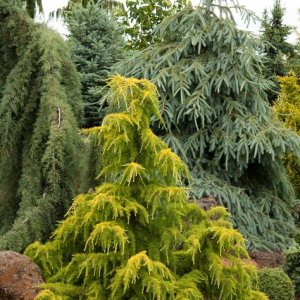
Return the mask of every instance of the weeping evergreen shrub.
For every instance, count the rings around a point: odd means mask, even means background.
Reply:
[[[45,244],[34,243],[28,247],[25,253],[29,256],[41,267],[47,282],[36,299],[115,299],[150,299],[237,299],[267,299],[265,295],[251,288],[251,280],[256,274],[254,266],[242,260],[247,256],[243,236],[231,227],[231,223],[227,220],[228,214],[224,208],[216,207],[206,212],[194,204],[187,204],[187,192],[183,183],[189,176],[187,167],[181,159],[167,147],[165,143],[154,134],[150,127],[150,117],[160,118],[157,95],[155,86],[148,81],[116,76],[108,81],[109,90],[107,96],[108,103],[119,108],[119,112],[107,115],[104,119],[101,127],[92,128],[88,131],[98,137],[102,154],[102,170],[100,175],[105,180],[94,192],[77,196],[64,221],[60,223],[51,240]]]
[[[56,33],[42,25],[35,24],[21,8],[13,5],[8,1],[0,0],[0,157],[0,249],[12,249],[16,251],[20,251],[33,241],[46,239],[53,229],[56,221],[63,217],[70,204],[70,200],[79,189],[80,183],[80,149],[82,145],[79,134],[78,123],[82,115],[82,104],[79,78],[70,57],[68,48],[62,38]]]
[[[285,128],[275,117],[268,103],[266,92],[271,85],[262,75],[263,62],[258,53],[259,40],[249,32],[238,29],[233,18],[233,13],[238,13],[248,22],[253,16],[235,1],[211,0],[202,0],[200,6],[194,7],[190,6],[163,21],[156,29],[156,34],[161,42],[153,45],[120,63],[116,69],[119,73],[140,78],[150,79],[158,88],[160,95],[160,108],[165,124],[165,128],[159,128],[155,124],[155,132],[160,135],[171,149],[187,162],[194,178],[190,197],[195,199],[203,197],[214,196],[220,204],[228,208],[233,217],[234,225],[246,238],[248,248],[253,249],[282,249],[293,243],[291,236],[295,226],[291,212],[295,198],[292,186],[287,178],[282,158],[285,153],[293,152],[299,155],[300,139],[296,134]]]

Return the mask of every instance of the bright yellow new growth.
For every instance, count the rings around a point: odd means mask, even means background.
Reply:
[[[139,278],[142,270],[145,269],[148,273],[150,277],[162,276],[163,279],[172,280],[176,279],[175,278],[171,271],[162,263],[158,261],[152,261],[147,255],[145,250],[133,256],[129,259],[124,267],[119,269],[110,287],[111,287],[112,291],[112,295],[117,292],[121,285],[124,287],[124,293],[128,290],[130,286],[135,284]],[[156,299],[161,299],[159,293],[158,295]],[[163,285],[162,281],[160,285]]]
[[[148,129],[144,131],[141,137],[142,139],[142,145],[141,150],[147,150],[156,154],[161,150],[166,147],[166,145],[159,137],[155,135],[151,129]]]
[[[181,183],[182,182],[181,178],[184,177],[188,178],[189,176],[189,172],[187,167],[184,163],[175,153],[171,151],[172,150],[168,148],[162,150],[158,153],[156,158],[155,165],[157,166],[164,176],[169,176],[173,178],[174,178],[177,183]]]
[[[165,187],[157,186],[153,185],[148,187],[148,191],[145,195],[145,201],[147,202],[147,206],[151,208],[151,215],[154,219],[154,215],[158,207],[164,206],[167,207],[171,204],[178,205],[182,205],[186,203],[187,196],[187,192],[186,188],[182,187],[173,186]]]
[[[100,246],[104,252],[108,253],[112,247],[115,253],[120,249],[123,254],[124,252],[125,246],[128,242],[128,238],[125,232],[124,228],[112,221],[110,222],[101,222],[95,226],[86,243],[85,249],[89,248],[94,249],[98,246]]]
[[[128,123],[133,126],[135,123],[136,125],[135,119],[130,115],[126,113],[114,113],[116,114],[111,114],[103,119],[103,127],[101,131],[104,132],[104,130],[108,131],[113,128],[117,128],[117,133],[126,131],[128,124]]]
[[[279,96],[279,100],[275,103],[274,108],[277,113],[279,118],[285,122],[286,126],[300,133],[300,86],[299,79],[292,72],[289,76],[279,77],[281,91]]]
[[[124,165],[125,169],[122,175],[121,180],[122,184],[126,183],[129,185],[134,182],[135,182],[136,178],[139,177],[143,183],[143,179],[145,179],[147,175],[146,170],[143,166],[137,163],[133,162]]]

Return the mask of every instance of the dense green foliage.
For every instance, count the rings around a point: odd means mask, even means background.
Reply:
[[[162,22],[165,17],[170,16],[181,9],[189,3],[189,0],[134,0],[127,0],[123,2],[116,0],[69,0],[68,5],[62,10],[66,12],[71,11],[74,4],[81,4],[84,8],[92,4],[108,9],[112,12],[119,16],[119,20],[124,26],[125,32],[127,39],[127,48],[135,50],[142,49],[158,40],[155,37],[153,40],[153,30],[158,24]],[[58,10],[58,14],[61,14],[61,10]]]
[[[71,51],[72,59],[75,64],[80,75],[82,93],[85,107],[84,112],[84,127],[90,127],[99,125],[103,117],[99,110],[99,101],[101,98],[101,93],[95,92],[105,85],[107,77],[112,65],[116,63],[123,55],[125,42],[122,36],[123,33],[119,25],[112,19],[111,15],[108,11],[103,9],[97,4],[89,4],[85,7],[79,5],[73,6],[67,16],[67,22],[70,33],[69,40]]]
[[[295,54],[295,47],[287,41],[287,39],[291,33],[293,28],[290,26],[283,24],[284,10],[281,6],[281,0],[275,0],[274,5],[271,11],[271,17],[269,17],[268,11],[264,9],[262,24],[262,33],[261,37],[265,44],[263,52],[266,58],[263,71],[265,76],[273,81],[274,85],[272,90],[268,91],[268,98],[271,103],[276,100],[278,96],[279,88],[279,84],[277,80],[277,76],[282,76],[286,75],[288,71],[288,67],[287,60],[292,58]]]
[[[82,114],[82,102],[80,94],[80,84],[75,67],[71,61],[66,44],[58,34],[41,25],[35,25],[23,10],[10,4],[6,1],[0,0],[0,132],[0,198],[1,202],[0,211],[0,249],[12,249],[19,251],[23,249],[31,242],[47,238],[53,229],[55,222],[63,217],[70,204],[70,200],[78,190],[80,183],[79,173],[80,169],[80,150],[82,146],[79,137],[77,124]]]
[[[278,268],[265,268],[258,271],[258,284],[259,290],[266,294],[270,300],[294,300],[294,289],[293,284],[291,280],[288,276],[282,269]]]
[[[68,3],[69,7],[75,4],[79,4],[83,6],[84,7],[86,7],[91,4],[97,4],[100,6],[108,8],[115,7],[120,7],[119,4],[120,2],[117,0],[69,0]]]
[[[162,137],[172,149],[188,163],[194,179],[191,197],[196,198],[212,195],[231,212],[235,225],[246,238],[250,249],[280,249],[285,248],[292,243],[291,234],[294,227],[291,211],[295,197],[291,184],[288,182],[282,160],[283,154],[291,151],[299,154],[300,139],[297,135],[284,127],[276,119],[272,110],[269,106],[265,90],[269,87],[269,83],[261,74],[263,66],[261,57],[258,53],[259,41],[249,33],[238,29],[232,17],[233,11],[225,5],[221,6],[218,1],[203,1],[203,6],[195,7],[188,7],[168,18],[156,29],[156,33],[161,42],[148,48],[119,64],[117,71],[122,74],[149,79],[156,85],[160,94],[160,108],[165,124],[165,128],[156,127],[155,131]],[[236,10],[247,20],[252,18],[242,7],[236,6]]]
[[[295,288],[295,292],[297,296],[300,296],[300,248],[298,247],[296,248],[297,247],[289,249],[286,253],[285,267],[285,271],[292,280],[294,284]]]
[[[10,0],[10,2],[18,2],[18,1],[22,3],[26,9],[30,17],[34,18],[34,15],[35,17],[37,11],[39,12],[43,12],[43,9],[42,0]]]
[[[125,19],[126,28],[126,32],[129,38],[128,45],[129,48],[134,50],[143,49],[152,44],[158,41],[158,37],[153,35],[153,29],[159,24],[168,16],[170,16],[181,9],[185,6],[191,1],[187,0],[138,0],[134,1],[130,0],[126,0],[126,9],[122,10],[121,14]]]
[[[79,5],[85,8],[89,6],[90,5],[96,5],[102,8],[102,9],[106,9],[110,11],[115,11],[115,12],[124,10],[124,4],[118,0],[69,0],[66,6],[58,9],[57,10],[52,12],[51,14],[52,16],[61,17],[61,16],[66,17],[67,14],[72,10],[74,6],[78,6]]]
[[[154,116],[160,120],[158,101],[155,86],[148,81],[116,76],[108,82],[109,90],[107,96],[108,103],[119,108],[118,112],[106,116],[101,126],[89,130],[98,136],[101,146],[103,167],[100,176],[104,177],[105,182],[96,188],[95,192],[79,195],[75,200],[66,218],[56,229],[53,239],[44,245],[37,242],[29,246],[26,252],[42,269],[47,282],[37,298],[41,300],[60,299],[137,299],[187,299],[191,300],[212,299],[258,300],[267,299],[264,294],[252,289],[251,282],[256,273],[253,265],[245,263],[242,258],[247,256],[243,236],[231,227],[225,208],[217,207],[206,212],[194,204],[187,204],[187,192],[182,182],[189,176],[187,166],[150,129],[150,118]]]
[[[295,55],[288,60],[288,69],[292,71],[299,79],[300,77],[300,38],[299,38],[297,43],[295,47]]]
[[[295,131],[300,136],[300,77],[297,78],[295,74],[291,73],[287,76],[281,77],[278,79],[280,84],[280,93],[278,101],[275,103],[274,107],[277,113],[279,118],[284,122],[287,127]],[[294,187],[296,194],[297,198],[300,199],[300,159],[290,154],[285,158],[285,162],[289,177]]]

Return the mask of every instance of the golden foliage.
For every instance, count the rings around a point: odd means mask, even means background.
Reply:
[[[280,83],[280,87],[281,89],[278,101],[275,103],[274,108],[277,113],[278,117],[283,121],[286,126],[296,132],[300,135],[300,80],[292,71],[288,76],[280,77],[278,79]],[[287,169],[288,175],[294,187],[298,199],[300,195],[300,159],[290,154],[285,156],[285,165]]]
[[[112,101],[112,105],[120,105],[126,111],[106,116],[100,130],[92,131],[100,135],[103,167],[102,174],[106,176],[106,181],[95,189],[94,193],[77,196],[64,221],[60,223],[54,234],[53,239],[44,245],[36,243],[28,247],[26,252],[42,269],[46,276],[48,282],[38,296],[40,300],[52,299],[102,299],[119,300],[124,299],[197,300],[206,298],[215,299],[250,299],[255,294],[257,300],[266,299],[264,295],[252,290],[251,279],[256,274],[253,266],[244,264],[242,258],[247,256],[243,237],[231,225],[227,219],[228,214],[224,208],[215,208],[207,213],[195,205],[187,203],[188,196],[183,181],[190,176],[187,167],[149,128],[151,116],[158,112],[158,103],[155,87],[147,80],[128,79],[117,76],[111,78],[108,83],[110,90],[107,97]],[[223,257],[231,263],[225,266],[222,262]]]

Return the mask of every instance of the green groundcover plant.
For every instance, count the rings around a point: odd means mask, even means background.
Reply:
[[[36,299],[42,300],[65,299],[129,299],[133,300],[152,299],[216,299],[257,300],[268,299],[265,295],[253,289],[251,283],[256,274],[255,267],[241,259],[247,257],[244,240],[241,234],[232,228],[231,223],[227,220],[228,214],[223,207],[216,207],[207,212],[195,205],[187,203],[187,192],[183,183],[189,176],[187,167],[181,159],[169,149],[165,143],[154,134],[150,128],[150,119],[154,116],[161,120],[155,86],[148,81],[117,76],[109,79],[107,99],[109,104],[119,108],[118,112],[106,116],[101,126],[89,130],[98,137],[102,154],[102,170],[100,174],[104,181],[94,192],[80,195],[76,198],[64,221],[60,223],[51,240],[44,245],[37,242],[29,246],[25,253],[33,259],[41,268],[47,282]]]

